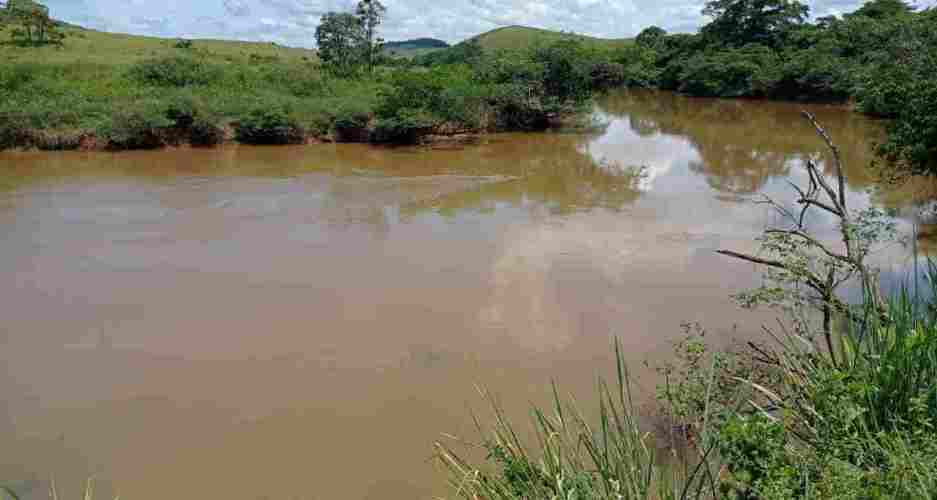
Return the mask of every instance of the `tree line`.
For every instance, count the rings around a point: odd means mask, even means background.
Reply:
[[[0,75],[0,88],[8,98],[0,104],[0,144],[45,144],[48,134],[36,133],[54,126],[69,138],[51,143],[54,147],[74,147],[82,134],[108,135],[115,147],[160,143],[154,130],[175,126],[177,113],[172,102],[199,103],[201,119],[214,133],[198,135],[218,140],[218,130],[239,124],[245,131],[243,140],[292,142],[311,135],[328,140],[413,141],[441,133],[542,129],[574,116],[597,90],[621,86],[660,88],[696,96],[741,97],[854,102],[859,111],[889,119],[889,135],[878,148],[884,161],[920,172],[937,173],[937,15],[935,10],[916,11],[901,0],[873,0],[851,14],[808,21],[808,8],[796,0],[712,0],[704,10],[713,19],[696,34],[670,33],[656,26],[645,29],[629,44],[615,47],[567,38],[517,51],[486,51],[475,39],[412,59],[385,57],[379,31],[388,9],[378,0],[361,0],[352,11],[326,13],[315,33],[319,56],[290,62],[251,56],[243,61],[223,60],[189,41],[177,43],[178,53],[151,58],[109,73],[107,85],[96,71],[74,65],[58,68],[44,62],[13,64]],[[0,17],[16,27],[17,44],[44,45],[55,39],[56,23],[33,0],[11,0],[0,11]],[[115,132],[132,126],[142,141],[124,141]],[[65,79],[54,76],[63,71],[71,76]]]
[[[596,87],[626,86],[666,89],[693,96],[762,98],[807,101],[854,102],[860,112],[889,119],[888,136],[877,148],[885,163],[921,173],[937,173],[937,70],[937,9],[918,11],[902,0],[871,0],[852,13],[809,20],[809,7],[797,0],[710,0],[702,12],[712,20],[694,34],[670,33],[656,25],[639,32],[633,44],[620,48],[591,47],[586,51],[588,59],[585,63]],[[418,58],[417,63],[430,67],[451,64],[475,64],[489,57],[473,40]]]

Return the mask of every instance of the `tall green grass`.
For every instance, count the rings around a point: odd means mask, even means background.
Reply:
[[[597,385],[598,420],[588,419],[574,400],[563,400],[554,384],[552,409],[532,408],[532,428],[536,437],[534,444],[524,442],[517,427],[508,418],[494,396],[484,390],[479,391],[492,410],[495,422],[488,428],[475,418],[476,425],[483,438],[481,444],[471,445],[455,438],[435,444],[436,456],[447,472],[453,492],[462,498],[475,499],[666,499],[697,498],[704,495],[716,495],[718,467],[707,452],[699,450],[689,453],[674,447],[662,451],[653,434],[641,427],[632,390],[632,383],[619,346],[616,341],[616,380],[611,384],[601,378]],[[465,452],[471,453],[475,446],[487,455],[487,464],[475,465],[465,458]],[[708,429],[704,425],[701,442],[709,442]]]
[[[700,430],[687,447],[680,447],[667,437],[644,431],[631,392],[631,382],[616,342],[617,380],[613,385],[600,380],[595,398],[599,416],[589,419],[575,402],[562,400],[554,386],[552,408],[533,408],[532,430],[537,439],[525,441],[492,394],[480,391],[493,411],[493,422],[487,426],[474,419],[483,439],[477,445],[487,459],[474,463],[466,458],[474,450],[458,440],[436,443],[436,455],[447,473],[455,496],[470,499],[599,499],[823,499],[937,499],[937,264],[930,262],[925,272],[929,288],[923,291],[914,286],[903,286],[889,297],[886,316],[872,310],[867,301],[856,306],[867,311],[862,322],[842,328],[839,351],[835,357],[814,341],[808,330],[789,328],[771,331],[772,340],[753,353],[727,352],[719,355],[736,359],[736,363],[721,363],[718,356],[694,355],[688,369],[670,372],[662,384],[664,414],[670,405],[692,400],[700,412],[683,412],[678,428]],[[670,380],[674,373],[685,379]]]

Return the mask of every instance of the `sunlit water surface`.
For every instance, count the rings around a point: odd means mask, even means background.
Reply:
[[[788,182],[804,180],[803,161],[824,148],[794,104],[688,99],[667,94],[621,93],[600,100],[597,116],[607,127],[591,133],[510,134],[489,136],[476,145],[450,149],[386,148],[352,145],[262,148],[240,147],[125,153],[9,153],[0,155],[0,479],[9,479],[28,498],[44,498],[53,476],[61,493],[74,497],[83,479],[95,474],[103,493],[119,493],[123,499],[222,498],[414,499],[444,494],[443,476],[433,470],[432,443],[444,432],[475,439],[467,408],[484,409],[472,387],[478,383],[502,395],[510,413],[524,418],[528,403],[546,400],[553,377],[586,403],[595,377],[609,370],[611,338],[620,337],[644,395],[652,393],[654,378],[641,362],[665,358],[683,322],[700,322],[717,343],[753,335],[775,315],[741,311],[729,295],[760,283],[756,268],[715,255],[717,248],[753,250],[752,238],[774,218],[766,206],[753,203],[761,193],[790,201]],[[846,153],[851,205],[890,208],[906,234],[917,200],[927,200],[932,187],[924,180],[878,189],[866,168],[881,125],[841,108],[811,106]],[[908,271],[910,246],[897,242],[875,254],[892,276]]]

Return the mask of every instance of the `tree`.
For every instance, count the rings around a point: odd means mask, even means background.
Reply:
[[[656,48],[667,34],[665,30],[657,26],[652,26],[647,28],[646,28],[639,33],[635,39],[636,44],[642,47],[649,48]]]
[[[766,229],[759,240],[762,245],[757,255],[719,249],[718,254],[761,265],[766,269],[766,284],[757,289],[737,296],[744,306],[752,307],[762,304],[785,307],[798,311],[802,306],[813,306],[822,313],[822,333],[831,358],[836,362],[835,321],[840,318],[853,325],[865,319],[840,294],[839,289],[850,282],[859,285],[871,309],[865,313],[871,312],[881,319],[887,319],[887,304],[881,294],[878,275],[867,260],[874,247],[892,239],[895,234],[894,225],[881,210],[872,208],[856,211],[847,205],[845,173],[841,153],[828,133],[810,112],[803,113],[828,148],[832,159],[832,180],[826,176],[817,160],[812,158],[806,161],[808,183],[806,187],[790,184],[797,195],[796,203],[800,210],[766,197],[763,202],[775,209],[787,226]],[[836,220],[841,241],[835,245],[811,233],[807,218],[812,211],[823,212]]]
[[[712,18],[712,22],[702,28],[702,33],[709,41],[724,45],[738,47],[750,44],[760,44],[779,49],[784,40],[784,34],[793,27],[803,24],[807,19],[809,8],[797,0],[709,0],[703,10],[703,14]]]
[[[363,29],[365,55],[368,66],[369,72],[373,72],[375,58],[381,51],[383,47],[383,39],[375,37],[377,28],[381,23],[387,10],[379,0],[361,0],[358,4],[356,12],[360,24]]]
[[[46,6],[29,0],[12,0],[6,5],[7,17],[14,22],[19,23],[21,27],[12,30],[11,34],[15,43],[26,46],[38,46],[50,44],[60,45],[65,36],[58,28],[58,24],[50,17],[49,10]]]
[[[873,0],[866,2],[861,8],[846,16],[864,16],[872,19],[879,20],[907,15],[913,13],[915,8],[902,0]]]
[[[347,13],[328,12],[322,16],[320,24],[316,30],[316,39],[320,58],[324,64],[337,73],[347,76],[355,72],[362,61],[364,55],[362,49],[365,42],[365,31],[360,19],[353,14]]]

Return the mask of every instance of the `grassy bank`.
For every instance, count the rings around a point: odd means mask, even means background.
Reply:
[[[373,71],[339,76],[324,70],[317,60],[306,53],[272,47],[263,52],[233,44],[220,49],[211,42],[196,41],[184,46],[146,39],[126,46],[123,57],[96,56],[71,60],[62,55],[86,49],[70,38],[64,47],[21,48],[57,54],[38,63],[16,55],[0,65],[0,147],[33,147],[43,149],[140,149],[182,144],[211,145],[227,141],[257,144],[284,144],[320,140],[387,142],[417,142],[428,135],[507,130],[534,130],[550,127],[558,118],[578,111],[590,97],[593,87],[579,46],[559,43],[512,58],[491,58],[483,66],[462,64],[426,69],[397,66],[391,61]],[[108,36],[99,39],[119,46],[121,38]]]
[[[666,371],[666,381],[659,389],[659,408],[667,429],[656,432],[641,424],[627,371],[619,351],[615,379],[598,383],[594,407],[586,408],[572,399],[561,399],[556,388],[553,408],[532,408],[533,443],[518,438],[526,429],[507,419],[493,396],[485,394],[492,411],[491,423],[479,423],[481,441],[466,448],[461,440],[437,442],[437,458],[448,476],[455,496],[470,499],[527,499],[531,498],[622,499],[928,499],[937,498],[937,319],[932,315],[934,301],[901,295],[891,298],[892,320],[871,327],[864,335],[846,334],[843,345],[848,347],[841,362],[834,362],[806,333],[777,332],[777,343],[729,352],[710,352],[701,337],[691,337],[679,345],[676,360]],[[476,445],[484,450],[488,459],[480,464],[464,459]]]

